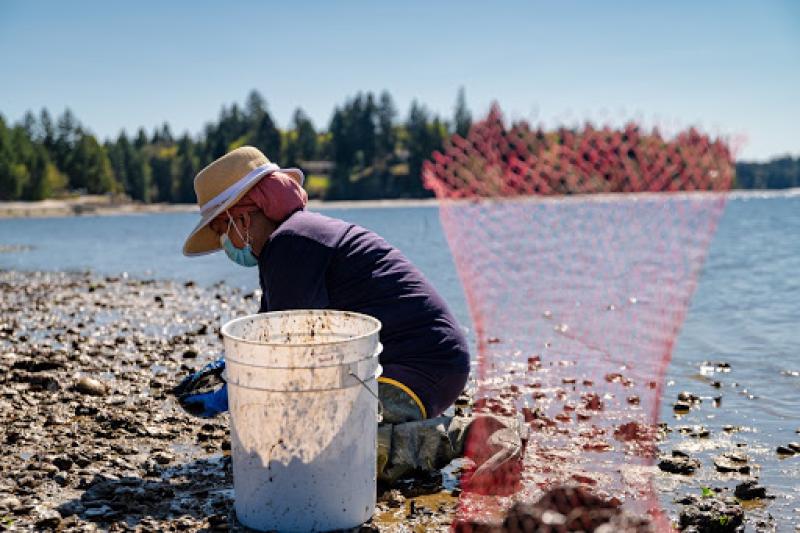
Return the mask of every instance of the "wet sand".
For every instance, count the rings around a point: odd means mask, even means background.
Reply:
[[[227,415],[206,422],[183,413],[168,392],[181,376],[220,355],[219,327],[230,318],[254,312],[258,295],[219,285],[204,288],[194,284],[98,276],[76,273],[27,273],[0,271],[0,438],[5,446],[0,465],[0,524],[7,529],[190,531],[239,530],[232,513],[232,486]],[[662,492],[674,496],[666,511],[675,525],[714,501],[726,524],[734,525],[739,514],[752,530],[776,530],[771,508],[782,514],[791,510],[774,504],[755,487],[735,488],[757,475],[757,466],[741,447],[713,448],[713,453],[699,453],[696,443],[709,441],[702,431],[682,428],[686,422],[676,418],[663,427],[662,470],[652,468]],[[460,491],[455,482],[434,478],[403,483],[394,490],[380,490],[375,518],[362,531],[448,531],[455,516]],[[785,461],[786,468],[796,468],[800,454],[787,453],[779,457],[774,452],[762,455],[768,460]],[[690,395],[670,401],[684,402],[677,411],[698,409],[698,405]],[[577,484],[592,489],[592,478],[576,478]],[[766,495],[782,497],[766,486]]]

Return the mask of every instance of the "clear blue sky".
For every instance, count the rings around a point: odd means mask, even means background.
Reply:
[[[286,126],[295,107],[306,109],[318,127],[327,127],[333,107],[359,91],[389,89],[404,117],[413,98],[435,111],[450,118],[458,87],[465,87],[469,107],[479,116],[496,100],[511,118],[571,123],[584,118],[615,121],[628,117],[672,125],[698,125],[707,131],[747,137],[740,159],[763,159],[786,153],[800,155],[800,1],[628,1],[475,2],[415,1],[153,2],[0,0],[0,115],[17,122],[26,110],[47,107],[55,116],[69,106],[85,126],[102,138],[168,121],[175,132],[199,133],[206,122],[216,118],[223,103],[241,102],[254,87],[263,94],[280,125]]]

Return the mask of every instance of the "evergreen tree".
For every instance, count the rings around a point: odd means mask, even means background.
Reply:
[[[421,172],[423,162],[430,157],[433,151],[441,148],[444,140],[447,136],[446,126],[437,118],[430,122],[428,111],[414,100],[412,104],[406,126],[408,137],[407,141],[409,154],[408,162],[409,166],[409,178],[402,188],[404,195],[416,197],[431,195],[422,187]]]
[[[135,139],[133,145],[137,150],[141,150],[145,148],[148,144],[147,134],[144,129],[140,127],[138,131]]]
[[[57,169],[55,165],[51,162],[47,151],[42,144],[34,144],[32,158],[30,162],[30,182],[23,194],[23,199],[31,201],[41,200],[52,197],[63,192],[67,185],[67,177]]]
[[[12,168],[14,163],[12,159],[13,152],[12,152],[10,135],[8,129],[2,116],[0,114],[0,200],[5,201],[16,199],[18,192],[16,186],[16,180],[12,173]]]
[[[83,133],[79,139],[68,160],[67,168],[71,187],[85,190],[91,194],[100,194],[117,191],[119,187],[114,177],[112,167],[106,152],[93,135]]]
[[[21,197],[23,189],[29,180],[29,175],[27,167],[23,164],[19,163],[17,159],[17,145],[18,141],[13,131],[8,129],[2,116],[0,116],[0,200],[9,201],[17,200]],[[25,131],[18,127],[14,129]]]
[[[377,118],[376,151],[378,158],[387,158],[393,156],[396,141],[396,137],[394,129],[397,112],[391,96],[387,91],[383,91],[380,96],[379,102],[376,110]]]
[[[256,90],[252,90],[248,95],[245,108],[246,118],[252,124],[256,123],[266,111],[266,102],[262,95]]]
[[[35,141],[39,141],[39,135],[38,128],[35,116],[29,109],[24,115],[23,119],[21,124],[27,135],[30,140]]]
[[[200,168],[198,157],[196,156],[193,144],[189,136],[185,133],[178,142],[176,169],[176,179],[178,184],[174,200],[183,203],[192,203],[196,202],[196,197],[193,184],[195,175],[199,172]]]
[[[56,134],[51,117],[47,109],[43,108],[40,113],[39,123],[42,137],[41,141],[44,146],[52,156],[55,145]]]
[[[125,193],[131,195],[131,185],[127,173],[127,168],[126,155],[131,149],[130,143],[124,130],[122,130],[117,138],[116,142],[107,142],[105,145],[113,173],[120,186]]]
[[[141,150],[136,150],[134,146],[128,146],[125,154],[126,168],[126,175],[130,188],[128,192],[133,199],[147,203],[151,201],[151,170],[147,160]]]
[[[376,107],[373,95],[368,93],[364,96],[358,95],[354,109],[355,119],[355,140],[361,154],[361,165],[365,167],[373,165],[376,151]]]
[[[272,161],[278,161],[281,157],[281,134],[269,113],[265,110],[257,120],[249,136],[249,143],[260,150]]]
[[[11,131],[11,143],[12,157],[14,164],[14,168],[13,173],[15,182],[14,187],[14,194],[17,199],[24,199],[31,186],[33,179],[33,173],[37,164],[34,146],[29,136],[28,131],[24,125],[21,124],[14,127]]]
[[[51,154],[57,167],[69,175],[68,169],[71,152],[75,149],[76,144],[82,133],[80,125],[70,109],[68,107],[58,119],[55,131],[55,137]],[[69,184],[70,188],[77,188],[70,182]]]
[[[150,157],[149,161],[152,183],[155,186],[154,197],[150,199],[153,201],[170,203],[174,201],[173,196],[173,190],[177,188],[173,183],[173,159],[167,150],[156,149],[155,153]]]
[[[331,199],[341,199],[349,197],[350,189],[350,175],[355,157],[351,139],[349,133],[348,117],[346,111],[337,107],[334,111],[329,128],[330,138],[330,150],[334,164],[333,171],[330,179],[327,197]]]
[[[317,147],[318,143],[317,136],[313,123],[302,110],[299,108],[295,110],[292,121],[292,129],[285,136],[285,144],[284,156],[280,163],[289,166],[299,166],[301,161],[315,160],[317,156]]]
[[[466,137],[472,124],[472,115],[467,107],[467,100],[464,94],[464,89],[462,86],[458,91],[458,96],[456,99],[456,107],[453,119],[453,124],[455,128],[455,132],[462,137]]]

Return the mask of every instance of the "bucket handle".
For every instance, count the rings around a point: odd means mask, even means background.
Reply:
[[[360,377],[357,376],[354,372],[350,371],[348,374],[358,381],[378,402],[378,412],[377,419],[378,423],[382,422],[383,418],[383,409],[382,404],[379,398]],[[381,371],[379,370],[376,374]]]

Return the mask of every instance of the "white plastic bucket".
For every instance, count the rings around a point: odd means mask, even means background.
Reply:
[[[232,439],[232,456],[236,517],[244,526],[263,531],[321,531],[356,527],[372,517],[376,502],[376,440],[378,411],[377,388],[380,322],[372,317],[356,313],[328,310],[299,310],[251,315],[228,322],[223,327]]]

